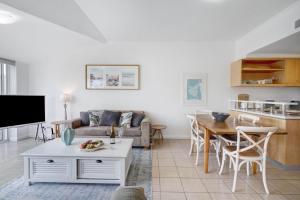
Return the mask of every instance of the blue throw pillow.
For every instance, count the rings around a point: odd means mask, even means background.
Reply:
[[[119,125],[120,115],[121,117],[121,112],[107,111],[105,110],[102,115],[101,119],[100,120],[100,126],[110,126],[114,125],[117,126]]]
[[[140,126],[143,119],[144,119],[145,115],[144,113],[133,113],[131,125],[133,127],[138,127]]]

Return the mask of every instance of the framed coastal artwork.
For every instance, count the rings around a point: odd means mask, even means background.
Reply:
[[[186,105],[206,105],[207,101],[207,74],[190,73],[187,73],[183,74],[183,104]]]
[[[86,65],[86,89],[97,90],[137,90],[139,89],[139,85],[140,65]]]

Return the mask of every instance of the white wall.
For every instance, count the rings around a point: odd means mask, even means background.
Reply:
[[[202,107],[184,107],[181,102],[182,82],[182,74],[185,72],[208,73],[208,103],[207,108],[220,111],[226,111],[227,105],[227,101],[230,95],[229,76],[229,65],[233,57],[234,49],[233,43],[168,43],[136,44],[132,43],[130,44],[109,44],[98,46],[93,48],[83,47],[76,49],[68,49],[63,55],[57,54],[51,55],[47,60],[31,64],[29,71],[30,76],[29,87],[30,94],[45,94],[47,97],[47,121],[63,119],[63,108],[62,104],[59,100],[59,96],[63,91],[72,92],[75,99],[71,106],[71,113],[72,117],[78,117],[80,111],[91,109],[125,109],[144,110],[149,113],[154,122],[162,123],[168,125],[167,136],[180,138],[188,136],[188,123],[185,117],[185,113],[200,109]],[[103,90],[90,91],[85,89],[85,77],[84,64],[139,64],[141,67],[141,89],[136,91],[124,90],[119,91]]]
[[[247,57],[277,57],[275,56],[284,57],[299,57],[299,55],[273,54],[274,55],[266,54],[250,54],[254,51],[277,41],[295,33],[296,32],[300,31],[300,29],[294,29],[294,22],[300,18],[300,1],[296,2],[281,12],[271,18],[245,35],[241,38],[236,41],[235,54],[235,60]],[[270,99],[287,101],[290,100],[300,100],[300,88],[255,88],[247,87],[245,88],[235,87],[231,89],[231,97],[235,99],[238,94],[243,93],[249,94],[251,99],[256,100],[265,100]]]
[[[29,88],[29,68],[28,64],[20,62],[18,62],[16,63],[17,71],[17,94],[21,95],[25,95],[28,94]],[[17,128],[17,140],[21,140],[28,137],[30,135],[28,131],[29,131],[28,127],[26,126],[22,127]]]
[[[24,62],[28,64],[28,70],[21,71],[20,77],[29,82],[19,82],[19,86],[28,89],[28,94],[43,94],[47,96],[46,118],[48,123],[54,120],[63,119],[63,107],[58,98],[62,92],[72,92],[75,99],[70,108],[72,117],[78,117],[80,111],[91,109],[125,109],[144,110],[149,113],[154,122],[164,123],[168,126],[167,133],[168,137],[187,137],[189,132],[188,123],[184,115],[202,107],[185,107],[181,104],[182,74],[186,72],[208,73],[208,105],[203,107],[218,111],[227,111],[228,99],[235,98],[240,93],[249,93],[252,99],[300,99],[300,92],[298,88],[230,88],[230,63],[234,60],[235,48],[234,43],[216,43],[212,42],[200,43],[118,43],[99,44],[95,41],[55,25],[35,18],[31,19],[24,18],[21,22],[8,26],[2,27],[0,34],[0,56],[6,58]],[[136,91],[125,90],[121,91],[98,90],[94,91],[85,90],[84,64],[141,64],[141,89]],[[255,34],[251,33],[239,42],[238,51],[241,55],[245,54],[254,49],[266,44],[262,41],[271,42],[263,28]],[[34,129],[30,130],[30,135],[34,135]],[[295,17],[297,13],[293,12]]]
[[[234,47],[233,43],[158,43],[146,44],[125,43],[121,44],[108,44],[92,47],[84,47],[68,49],[65,45],[65,53],[61,54],[54,51],[53,55],[49,55],[45,61],[41,61],[31,64],[29,71],[29,92],[32,94],[45,94],[47,97],[47,121],[63,119],[63,106],[59,99],[62,92],[71,92],[75,98],[70,107],[72,117],[78,117],[80,111],[92,109],[123,109],[144,110],[149,113],[154,122],[166,124],[168,126],[166,136],[171,138],[183,138],[188,137],[189,132],[188,123],[185,117],[185,113],[192,112],[196,109],[206,108],[218,111],[226,111],[228,107],[228,100],[232,98],[236,99],[238,93],[248,93],[252,99],[272,99],[285,100],[300,99],[300,90],[296,88],[231,88],[229,79],[230,77],[230,64],[234,55]],[[85,90],[85,64],[139,64],[141,67],[141,89],[136,91],[126,90],[117,91],[107,90],[97,90],[95,91]],[[181,101],[182,83],[182,74],[185,72],[208,73],[208,105],[203,107],[195,107],[183,106]]]
[[[238,40],[236,42],[236,51],[235,55],[236,59],[247,57],[248,54],[256,50],[275,42],[288,36],[300,31],[300,28],[295,29],[295,24],[294,26],[295,21],[300,18],[300,1],[293,4],[286,9],[279,13],[248,33]]]

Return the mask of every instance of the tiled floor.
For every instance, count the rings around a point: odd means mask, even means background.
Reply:
[[[300,171],[285,171],[268,166],[267,173],[269,187],[271,194],[267,195],[265,194],[260,173],[247,177],[246,173],[244,169],[240,170],[236,194],[231,192],[233,170],[225,168],[222,176],[217,175],[218,167],[214,152],[210,156],[209,174],[204,174],[202,165],[203,157],[201,157],[199,166],[195,166],[195,157],[194,153],[190,158],[188,155],[190,144],[190,140],[165,140],[163,144],[157,144],[153,146],[153,154],[152,159],[153,170],[152,174],[153,180],[153,200],[249,200],[300,200]]]
[[[300,200],[300,171],[284,171],[268,166],[267,172],[269,188],[272,195],[265,195],[260,174],[248,176],[243,169],[239,174],[239,179],[236,193],[231,193],[232,177],[232,170],[226,168],[223,175],[219,176],[217,173],[218,168],[214,153],[211,154],[210,159],[209,174],[203,174],[202,162],[203,158],[201,157],[199,166],[194,165],[196,155],[188,156],[189,146],[189,140],[165,140],[163,144],[153,146],[153,155],[152,159],[153,171],[153,200],[220,200],[258,200]],[[20,177],[23,173],[23,161],[20,153],[41,143],[42,142],[36,142],[32,139],[28,139],[17,143],[12,142],[0,144],[0,186],[15,178]]]
[[[0,186],[14,179],[23,175],[23,160],[19,153],[21,153],[33,147],[42,143],[43,142],[38,142],[36,141],[32,138],[24,140],[23,140],[19,142],[12,142],[0,143]]]

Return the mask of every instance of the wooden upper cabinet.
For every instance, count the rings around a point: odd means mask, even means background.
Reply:
[[[288,59],[287,61],[286,59],[285,74],[285,81],[292,84],[292,83],[299,84],[300,82],[300,61],[295,59]]]
[[[231,64],[231,86],[241,86],[250,87],[248,86],[257,87],[300,87],[300,58],[250,58],[248,59],[243,59],[236,61]]]
[[[240,60],[233,62],[231,65],[231,86],[240,86],[242,82],[242,60]]]

